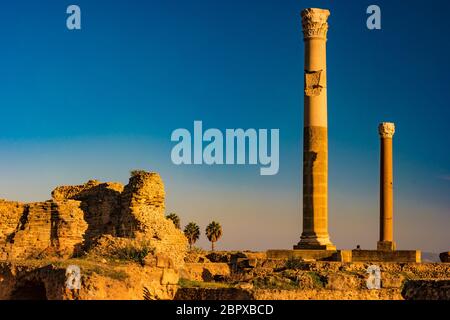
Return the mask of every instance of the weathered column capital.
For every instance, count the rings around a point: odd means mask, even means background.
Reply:
[[[312,38],[320,38],[326,40],[328,28],[327,20],[330,14],[330,11],[325,9],[311,8],[307,8],[301,12],[303,32],[305,40]]]
[[[395,124],[393,123],[387,122],[383,122],[382,124],[381,122],[378,128],[379,132],[381,138],[392,138],[395,132]]]

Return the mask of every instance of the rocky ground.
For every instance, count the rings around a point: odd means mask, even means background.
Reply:
[[[34,259],[0,262],[0,299],[57,299],[70,300],[115,299],[150,300],[165,299],[188,300],[264,300],[268,299],[377,300],[428,299],[450,300],[450,263],[378,263],[381,270],[381,290],[369,290],[366,285],[367,269],[372,263],[310,262],[290,260],[276,260],[266,259],[264,253],[244,252],[190,252],[186,257],[186,263],[180,268],[174,264],[171,258],[145,249],[145,245],[138,243],[128,244],[116,243],[117,239],[104,241],[88,254],[79,258],[63,259]],[[78,265],[81,270],[81,290],[68,290],[65,283],[67,278],[66,269],[70,265]]]
[[[176,299],[229,299],[235,297],[251,299],[319,299],[324,300],[333,299],[392,300],[415,299],[441,299],[450,300],[450,263],[354,263],[328,262],[308,262],[292,260],[275,260],[267,259],[264,253],[244,252],[219,252],[202,254],[198,253],[188,253],[187,262],[180,274],[182,278],[181,287],[177,292]],[[381,270],[381,290],[368,290],[366,281],[368,277],[367,268],[373,264],[377,264]]]
[[[99,262],[88,259],[70,259],[66,260],[34,260],[0,263],[0,300],[138,300],[174,299],[179,280],[177,271],[169,266],[162,265],[158,267],[150,265],[144,266],[134,263],[120,261],[116,262],[108,261]],[[79,265],[82,271],[81,286],[79,290],[69,290],[66,285],[66,268],[70,265]]]

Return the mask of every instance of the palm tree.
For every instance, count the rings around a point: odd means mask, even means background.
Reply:
[[[171,213],[166,216],[167,219],[171,220],[177,229],[181,229],[180,224],[180,220],[179,216],[175,213]]]
[[[190,222],[189,224],[185,226],[184,233],[188,240],[189,244],[190,250],[192,249],[192,245],[199,239],[200,234],[200,230],[199,226],[195,223],[194,222]]]
[[[206,235],[209,241],[211,241],[212,247],[212,251],[214,251],[214,246],[215,242],[217,242],[222,235],[222,229],[221,225],[217,222],[213,221],[207,226],[206,231]]]

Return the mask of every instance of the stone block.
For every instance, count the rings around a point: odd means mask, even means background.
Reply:
[[[350,250],[338,250],[336,254],[336,258],[332,260],[335,261],[339,261],[347,263],[352,262],[352,251]]]
[[[396,249],[395,247],[395,243],[391,241],[378,241],[377,244],[377,250],[382,251],[392,251]]]
[[[421,251],[415,250],[400,250],[390,251],[368,250],[352,250],[352,261],[355,262],[397,262],[399,263],[410,262],[421,263]]]
[[[173,269],[164,269],[163,272],[161,279],[161,285],[174,285],[178,284],[179,280],[179,272]]]
[[[156,266],[159,268],[173,268],[174,266],[172,259],[166,256],[159,254],[156,257]]]
[[[267,250],[267,259],[297,259],[305,261],[318,261],[329,260],[336,256],[337,250]]]

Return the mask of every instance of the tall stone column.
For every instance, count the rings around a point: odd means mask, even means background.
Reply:
[[[395,250],[395,245],[393,237],[393,159],[393,136],[395,132],[395,127],[394,123],[383,122],[379,126],[379,133],[381,140],[380,171],[380,238],[376,248],[383,251],[390,250]]]
[[[300,242],[293,249],[313,249],[332,250],[336,249],[329,239],[328,228],[328,151],[327,124],[327,80],[326,57],[326,48],[328,25],[327,20],[330,14],[329,10],[309,8],[301,12],[305,47],[304,128],[303,171],[303,231]]]

